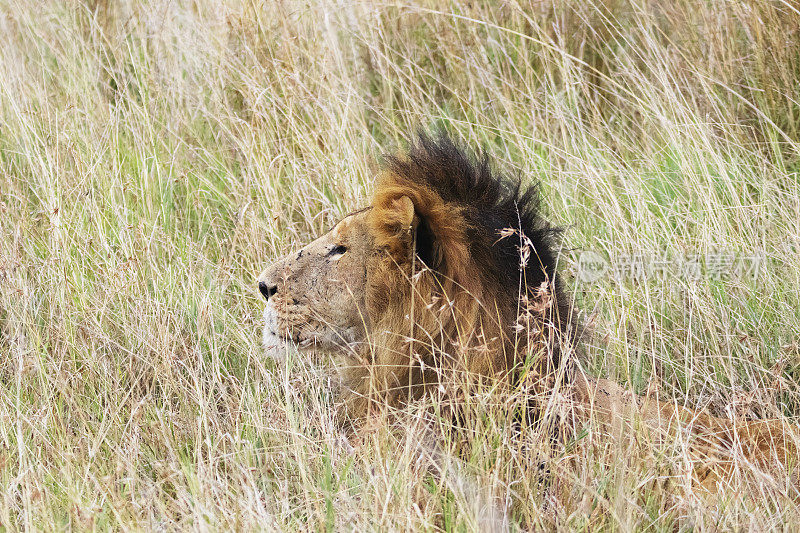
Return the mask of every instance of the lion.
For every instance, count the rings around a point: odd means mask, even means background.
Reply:
[[[320,351],[343,358],[342,403],[346,418],[357,423],[379,406],[403,406],[432,391],[449,391],[453,381],[467,382],[472,386],[501,383],[514,388],[523,379],[534,382],[533,394],[562,383],[573,408],[570,415],[577,421],[594,420],[619,432],[639,420],[658,438],[669,438],[688,429],[697,458],[696,482],[712,489],[730,473],[737,453],[780,475],[797,454],[797,431],[778,421],[732,421],[659,399],[656,395],[637,397],[612,381],[588,377],[575,362],[584,330],[558,276],[555,245],[559,230],[541,218],[539,186],[526,186],[493,173],[487,154],[476,160],[446,136],[430,137],[422,134],[406,155],[388,157],[369,206],[347,215],[326,234],[269,266],[258,278],[258,289],[265,299],[263,343],[273,356],[292,345],[303,351]]]

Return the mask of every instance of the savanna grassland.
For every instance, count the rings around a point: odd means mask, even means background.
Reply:
[[[722,416],[746,419],[800,416],[800,6],[789,0],[523,2],[458,0],[412,2],[223,0],[0,1],[0,523],[3,529],[378,530],[580,529],[631,530],[800,528],[800,507],[785,483],[741,460],[721,495],[711,501],[693,492],[682,442],[658,447],[639,438],[600,439],[590,427],[569,442],[555,442],[545,429],[511,440],[499,406],[477,405],[474,437],[448,474],[427,469],[408,433],[379,426],[350,444],[335,428],[327,362],[294,357],[278,362],[265,358],[260,347],[261,300],[254,279],[269,261],[324,232],[343,214],[367,203],[381,154],[402,149],[417,128],[443,128],[472,147],[486,146],[499,168],[528,182],[540,179],[548,218],[563,228],[563,277],[592,331],[580,364],[593,374],[617,380],[638,394],[649,390]],[[576,268],[584,250],[608,262],[609,270],[587,281]]]

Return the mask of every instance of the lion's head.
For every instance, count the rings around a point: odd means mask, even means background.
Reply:
[[[573,336],[569,304],[556,278],[556,256],[552,249],[554,230],[540,219],[537,188],[526,188],[494,175],[485,156],[476,162],[444,136],[434,140],[423,135],[407,156],[389,158],[369,206],[345,217],[328,233],[270,266],[258,277],[259,290],[266,299],[264,342],[269,351],[279,351],[291,344],[302,350],[317,349],[347,358],[345,377],[351,396],[349,403],[356,416],[376,397],[393,402],[421,393],[442,381],[445,370],[478,377],[510,375],[532,351],[539,351],[546,366],[557,362],[563,347]]]

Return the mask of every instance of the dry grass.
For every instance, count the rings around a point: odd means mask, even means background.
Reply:
[[[366,202],[379,153],[395,150],[416,128],[442,125],[472,145],[485,144],[507,170],[542,179],[552,220],[569,226],[564,244],[615,258],[623,254],[706,254],[722,249],[767,259],[756,279],[745,276],[579,282],[569,277],[580,306],[591,314],[595,332],[585,365],[594,373],[619,380],[638,392],[653,385],[677,400],[721,414],[764,417],[798,414],[800,287],[800,10],[789,0],[613,1],[540,3],[453,1],[398,2],[227,0],[53,1],[0,0],[0,452],[0,524],[7,529],[308,529],[357,530],[482,529],[493,516],[509,527],[632,530],[800,528],[800,509],[775,480],[764,479],[743,463],[720,501],[711,504],[685,491],[682,448],[586,437],[556,445],[535,427],[526,439],[510,439],[502,409],[477,404],[473,439],[466,459],[437,474],[421,463],[419,446],[405,433],[376,425],[353,450],[334,431],[327,373],[320,364],[291,358],[279,366],[264,358],[259,347],[260,302],[253,278],[272,258],[321,232],[342,214]],[[575,253],[566,252],[566,276]]]

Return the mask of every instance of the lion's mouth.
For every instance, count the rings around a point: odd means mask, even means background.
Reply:
[[[316,338],[312,337],[303,339],[298,332],[294,334],[287,330],[277,331],[266,326],[265,329],[265,338],[270,337],[278,341],[283,345],[292,345],[299,348],[308,348],[314,346],[318,342]]]
[[[264,312],[263,346],[270,352],[286,351],[290,347],[303,351],[319,350],[327,353],[351,356],[360,351],[363,340],[357,334],[355,328],[338,329],[331,327],[322,327],[309,319],[309,328],[292,328],[280,315],[269,300]]]
[[[300,348],[307,348],[312,346],[317,343],[317,339],[312,337],[312,338],[301,339],[299,334],[292,334],[288,331],[284,334],[278,334],[279,337],[285,342],[293,344]]]
[[[303,338],[300,331],[293,331],[289,328],[283,327],[277,313],[269,301],[264,309],[264,325],[263,336],[264,346],[268,349],[284,349],[289,346],[293,346],[302,349],[310,348],[317,344],[317,339],[314,337]]]

